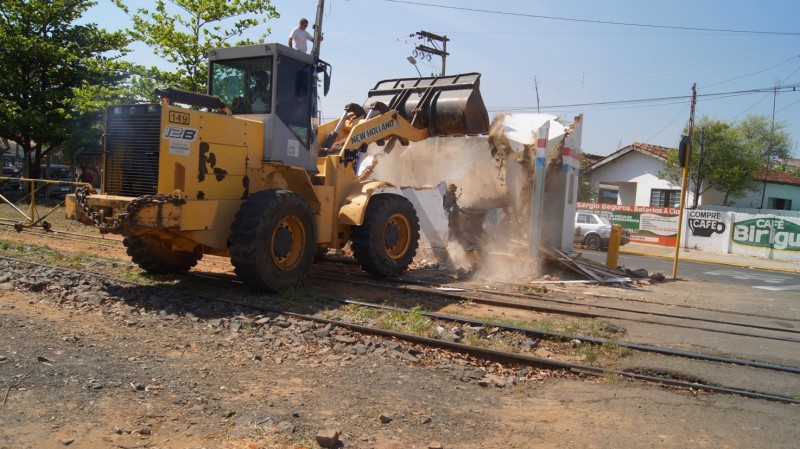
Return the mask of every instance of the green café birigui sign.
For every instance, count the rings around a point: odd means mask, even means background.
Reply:
[[[756,218],[734,223],[732,238],[734,242],[743,245],[791,251],[800,251],[800,225],[784,219],[778,218]]]

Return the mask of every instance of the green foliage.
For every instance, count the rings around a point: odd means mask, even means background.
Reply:
[[[358,323],[368,323],[380,316],[381,313],[379,309],[351,304],[347,304],[340,310],[352,321]]]
[[[578,319],[544,319],[533,321],[525,326],[545,331],[573,335],[581,335],[590,337],[613,338],[625,334],[626,331],[601,320],[584,319],[580,318]]]
[[[582,157],[580,160],[579,185],[577,202],[593,202],[597,201],[597,192],[593,189],[590,181],[591,179],[590,175],[591,173],[590,167],[588,159]]]
[[[125,65],[117,60],[125,54],[128,38],[121,32],[111,33],[99,28],[96,24],[77,24],[80,18],[95,2],[88,0],[4,0],[0,5],[0,108],[0,138],[16,141],[22,148],[33,168],[27,167],[26,174],[37,176],[39,163],[45,154],[59,150],[68,142],[97,141],[98,134],[85,131],[96,118],[97,111],[80,108],[79,92],[84,86],[96,86],[110,89],[119,84],[126,75]]]
[[[379,326],[384,329],[420,335],[429,335],[432,328],[432,323],[430,319],[424,315],[422,309],[417,306],[407,311],[393,310],[382,315],[379,320]]]
[[[753,176],[760,170],[767,167],[774,167],[778,159],[789,153],[792,143],[783,123],[777,122],[773,126],[771,120],[758,116],[749,116],[738,125],[703,117],[696,123],[692,138],[693,148],[690,161],[688,190],[694,193],[693,206],[697,206],[700,195],[712,188],[724,194],[723,205],[728,205],[736,199],[759,187]],[[681,184],[682,168],[679,164],[677,150],[669,153],[659,177],[670,181],[676,185]]]
[[[212,49],[231,45],[231,40],[242,36],[245,31],[265,23],[268,19],[281,17],[268,0],[156,0],[154,9],[141,8],[131,14],[123,0],[113,0],[116,5],[130,14],[133,21],[133,28],[129,31],[133,37],[151,47],[155,53],[177,67],[177,72],[173,74],[161,74],[170,84],[183,89],[198,92],[205,92],[207,66],[207,53]],[[232,45],[244,45],[257,43],[250,40],[239,40]],[[266,32],[261,36],[261,40],[268,35],[271,29],[265,28]],[[252,18],[253,15],[259,15],[260,19]]]
[[[775,169],[787,158],[791,158],[793,142],[784,122],[774,122],[769,118],[765,116],[760,116],[752,115],[747,117],[738,124],[737,128],[743,133],[743,137],[746,145],[762,156],[764,168]]]

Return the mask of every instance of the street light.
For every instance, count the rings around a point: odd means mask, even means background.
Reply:
[[[418,73],[420,78],[422,78],[421,72],[419,70],[417,66],[417,62],[415,58],[412,56],[408,56],[407,59],[415,68]]]

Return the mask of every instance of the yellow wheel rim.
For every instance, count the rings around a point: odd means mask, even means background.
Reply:
[[[306,231],[301,220],[297,217],[293,216],[287,216],[282,219],[274,229],[271,237],[272,259],[275,266],[285,271],[289,271],[295,268],[301,259],[306,239]]]
[[[397,213],[391,216],[387,221],[384,230],[384,245],[386,253],[391,259],[399,259],[406,254],[411,244],[411,225],[407,218],[402,214]]]

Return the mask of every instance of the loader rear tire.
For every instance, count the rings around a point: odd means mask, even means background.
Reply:
[[[194,253],[181,251],[175,251],[168,248],[159,239],[137,236],[129,236],[124,238],[123,243],[126,248],[126,252],[137,265],[149,273],[154,274],[178,274],[186,272],[196,265],[198,261],[202,256]]]
[[[313,215],[306,201],[296,193],[285,190],[265,190],[254,194],[247,199],[237,213],[232,226],[229,251],[231,256],[231,261],[239,278],[253,289],[264,292],[276,292],[281,289],[299,284],[308,270],[314,259],[316,238]]]
[[[351,239],[354,256],[362,268],[369,273],[381,276],[390,277],[398,276],[402,271],[406,270],[414,258],[419,242],[420,228],[418,218],[411,202],[402,196],[391,194],[380,194],[372,197],[369,202],[363,224],[352,229]]]

